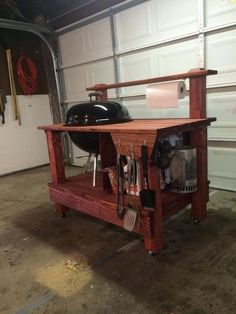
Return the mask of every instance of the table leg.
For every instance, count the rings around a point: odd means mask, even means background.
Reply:
[[[66,213],[67,210],[68,212],[69,208],[63,205],[56,203],[54,204],[56,212],[60,214],[62,216],[60,217],[65,217]]]
[[[162,211],[161,195],[160,186],[160,179],[159,170],[158,168],[153,166],[149,166],[149,188],[156,191],[155,202],[155,207],[153,213],[154,214],[150,216],[150,222],[149,224],[150,232],[145,232],[144,238],[145,248],[151,253],[156,253],[162,249],[163,249],[164,245],[163,229],[162,220],[163,222]]]
[[[61,183],[65,181],[64,157],[63,154],[61,138],[61,133],[56,131],[52,131],[46,130],[46,135],[48,148],[50,163],[51,175],[53,184],[54,183]],[[58,213],[60,213],[64,218],[66,210],[70,210],[67,207],[57,203],[55,203],[55,208]]]
[[[195,130],[191,132],[191,143],[193,147],[196,147],[197,151],[197,191],[192,194],[191,201],[192,208],[191,213],[192,218],[196,219],[199,221],[203,220],[207,215],[208,188],[207,162],[207,129],[205,126],[204,128]]]

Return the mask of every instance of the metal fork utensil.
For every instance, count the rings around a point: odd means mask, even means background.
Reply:
[[[117,167],[117,197],[116,210],[118,218],[122,219],[123,218],[125,213],[124,202],[124,172],[121,157],[119,153],[117,153],[117,163],[116,161]]]

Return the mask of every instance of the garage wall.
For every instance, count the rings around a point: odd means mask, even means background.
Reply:
[[[22,125],[19,126],[18,122],[13,120],[11,101],[11,97],[7,95],[7,99],[5,117],[6,122],[4,125],[0,124],[0,175],[45,164],[49,162],[47,149],[46,138],[44,132],[37,130],[37,126],[40,125],[51,124],[52,122],[50,117],[49,100],[47,95],[21,96],[22,95],[16,97],[18,99]]]
[[[234,1],[208,0],[178,0],[174,1],[158,0],[149,0],[133,7],[119,12],[114,11],[110,16],[81,27],[64,30],[60,33],[59,40],[61,52],[61,70],[64,76],[65,88],[65,104],[69,106],[76,102],[88,99],[85,88],[98,83],[110,83],[122,81],[142,79],[170,74],[181,73],[193,68],[203,67],[218,70],[219,74],[215,76],[210,76],[207,80],[207,115],[217,117],[217,121],[209,130],[209,174],[212,187],[236,190],[236,169],[233,161],[236,156],[236,72],[236,5]],[[145,91],[145,86],[136,86],[112,91],[108,96],[120,98],[129,109],[133,117],[188,117],[188,97],[180,101],[180,109],[173,109],[151,110],[146,108]],[[74,159],[74,163],[80,165],[81,159]],[[77,156],[80,152],[72,150],[72,154]]]
[[[51,123],[51,117],[48,94],[48,86],[43,63],[43,55],[41,47],[41,40],[35,35],[30,33],[17,30],[11,30],[0,28],[0,58],[1,62],[0,77],[0,87],[8,95],[10,95],[10,88],[8,70],[6,56],[6,49],[11,49],[12,55],[12,62],[16,88],[17,98],[19,105],[22,123],[19,127],[18,122],[13,120],[11,97],[7,96],[6,110],[5,115],[5,124],[1,125],[1,117],[0,120],[0,175],[2,175],[13,172],[37,166],[48,163],[46,139],[42,131],[37,130],[37,125]],[[37,68],[37,76],[39,88],[35,95],[31,96],[24,96],[16,75],[17,70],[16,68],[17,60],[22,54],[33,60]]]

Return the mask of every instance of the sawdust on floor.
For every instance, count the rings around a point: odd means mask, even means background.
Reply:
[[[84,260],[78,263],[72,261],[68,259],[65,259],[55,264],[50,266],[35,270],[35,274],[37,282],[47,287],[58,295],[65,298],[69,297],[77,293],[79,289],[81,289],[91,280],[92,276],[92,270]]]

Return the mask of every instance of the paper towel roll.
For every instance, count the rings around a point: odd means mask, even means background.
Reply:
[[[146,94],[147,104],[149,108],[174,108],[178,107],[178,99],[184,98],[186,94],[186,88],[185,84],[183,80],[177,80],[179,81],[175,81],[165,82],[161,83],[149,84],[146,89]]]

